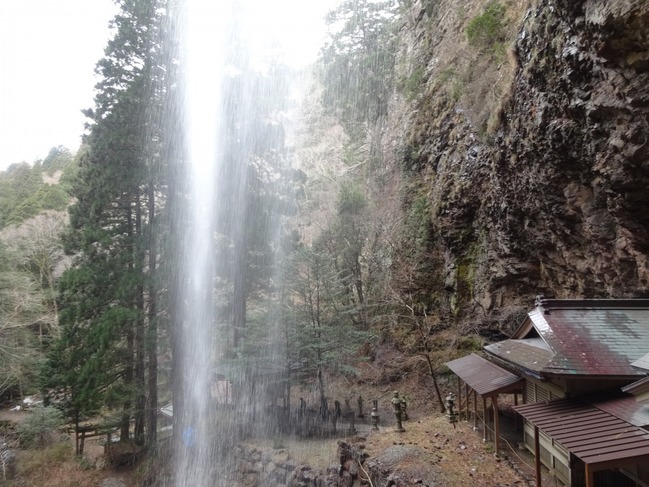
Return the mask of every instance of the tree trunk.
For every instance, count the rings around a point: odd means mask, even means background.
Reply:
[[[440,413],[445,413],[446,409],[442,395],[440,391],[433,364],[430,357],[428,352],[423,355],[427,361],[429,368],[429,372],[432,378],[435,390],[438,400],[440,408]]]
[[[151,447],[155,447],[157,440],[157,414],[158,410],[157,369],[157,296],[155,280],[157,262],[155,234],[154,230],[155,220],[155,192],[153,183],[150,182],[148,192],[149,223],[148,262],[148,330],[146,343],[148,360],[147,365],[147,389],[148,393],[147,398],[147,444]]]
[[[133,360],[134,338],[134,334],[132,330],[127,331],[127,351],[128,357],[126,360],[126,364],[124,376],[124,381],[127,387],[133,384]],[[129,397],[124,401],[120,433],[120,441],[128,441],[130,438],[130,434],[129,430],[130,426],[130,413],[132,405],[132,401],[131,397]]]
[[[171,351],[171,384],[173,415],[173,428],[172,445],[180,452],[182,448],[182,431],[185,426],[183,419],[185,411],[185,390],[183,378],[185,374],[182,355],[185,348],[183,333],[182,311],[183,307],[183,299],[181,290],[184,285],[184,272],[181,266],[172,266],[167,270],[169,277],[169,328]],[[168,193],[169,221],[169,231],[172,236],[182,235],[183,220],[186,216],[182,205],[183,195],[186,191],[186,176],[183,170],[187,168],[177,162],[172,167],[172,176]],[[165,251],[170,255],[180,256],[183,252],[183,241],[177,238],[170,240]],[[182,160],[178,157],[177,161]]]
[[[135,332],[135,323],[133,327],[129,327],[126,331],[127,351],[124,376],[125,386],[128,388],[133,385],[134,377]],[[128,441],[130,438],[130,419],[133,397],[129,394],[125,400],[123,405],[122,422],[120,432],[120,441]],[[127,208],[127,221],[128,237],[131,243],[133,240],[133,217],[131,208]],[[128,266],[132,267],[133,263],[129,261]]]
[[[139,275],[139,280],[136,288],[135,305],[139,315],[135,327],[134,360],[134,376],[135,400],[134,423],[134,439],[137,444],[144,444],[144,426],[146,399],[145,378],[144,311],[144,285],[143,283],[144,273],[140,248],[138,244],[142,237],[142,218],[141,199],[139,189],[136,188],[134,201],[135,209],[135,223],[133,245],[132,253],[134,262],[134,267],[137,271]]]
[[[324,382],[323,378],[322,367],[318,367],[317,375],[318,379],[318,384],[320,395],[320,401],[321,415],[322,419],[326,419],[328,412],[328,406],[324,390]]]
[[[186,425],[183,420],[185,413],[185,399],[186,389],[183,377],[185,373],[182,356],[184,347],[184,340],[182,330],[182,324],[176,312],[172,317],[171,332],[172,365],[171,376],[172,396],[173,418],[173,443],[176,449],[182,447],[182,432]]]
[[[233,340],[233,344],[235,348],[239,346],[246,323],[246,300],[247,296],[246,271],[246,253],[244,243],[241,242],[237,244],[237,249],[235,252],[235,263],[233,281],[234,288],[232,308],[233,312],[233,320],[232,320],[234,331]]]

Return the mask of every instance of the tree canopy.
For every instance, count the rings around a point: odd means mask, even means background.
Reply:
[[[386,286],[395,245],[390,240],[396,213],[373,211],[392,194],[374,181],[368,185],[368,166],[382,167],[381,128],[393,86],[395,2],[346,1],[328,19],[338,27],[321,55],[322,113],[345,129],[344,145],[322,155],[325,170],[308,181],[304,171],[294,169],[295,155],[287,145],[285,114],[292,109],[288,79],[295,74],[272,60],[261,70],[245,56],[245,40],[232,37],[219,101],[224,120],[220,128],[218,171],[211,187],[217,196],[210,264],[216,262],[205,297],[216,313],[207,317],[210,361],[245,367],[252,361],[275,360],[280,368],[290,372],[291,364],[302,363],[299,379],[317,381],[323,403],[325,372],[352,374],[366,343],[374,339],[373,323],[386,307]],[[62,240],[72,263],[58,281],[57,309],[60,327],[42,372],[42,387],[58,400],[69,421],[110,410],[124,440],[131,437],[130,421],[134,422],[134,440],[155,445],[158,402],[158,356],[171,365],[174,411],[182,419],[187,372],[178,356],[184,351],[183,287],[189,282],[180,263],[187,243],[188,151],[180,114],[185,96],[180,51],[174,37],[177,4],[171,0],[118,0],[120,11],[112,22],[116,30],[96,68],[100,77],[93,107],[85,111],[88,121],[85,139],[63,187],[75,201],[69,208],[69,227]],[[0,218],[9,222],[17,211],[30,216],[29,196],[42,191],[33,170],[51,176],[61,168],[69,168],[69,153],[59,146],[36,168],[17,166],[11,170],[24,175],[12,198],[23,202],[6,211],[0,198]],[[39,276],[46,304],[50,298],[55,266],[38,260],[35,252],[28,271]],[[310,237],[301,236],[300,221],[316,200],[329,208]],[[38,200],[59,204],[56,194],[41,193]],[[318,186],[317,198],[308,191]]]
[[[332,109],[349,134],[357,136],[364,133],[367,123],[372,124],[387,114],[388,103],[393,87],[393,74],[396,44],[395,40],[394,23],[397,10],[397,2],[393,0],[378,2],[370,0],[346,0],[335,10],[328,15],[327,21],[333,31],[329,43],[322,49],[321,58],[323,64],[321,77],[324,88],[323,99],[324,105]]]
[[[66,149],[60,147],[51,149],[49,157],[42,162],[38,161],[32,165],[25,163],[11,165],[6,171],[0,173],[0,228],[13,224],[18,224],[46,210],[64,210],[71,201],[71,197],[66,184],[61,184],[57,178],[51,177],[59,167],[65,167],[72,172],[74,164],[73,155]],[[43,165],[46,161],[48,164],[47,168]]]
[[[119,2],[120,10],[113,22],[116,30],[97,66],[101,79],[96,88],[95,107],[86,111],[88,131],[71,191],[76,201],[70,209],[70,227],[65,239],[67,251],[75,255],[72,267],[61,278],[60,297],[62,336],[53,348],[46,366],[44,387],[62,392],[69,419],[93,413],[103,407],[121,410],[122,438],[129,438],[129,419],[135,417],[135,441],[155,441],[157,399],[147,406],[146,386],[156,382],[156,301],[158,292],[152,284],[157,270],[156,258],[159,251],[153,239],[156,211],[165,193],[158,184],[163,151],[163,122],[159,108],[164,102],[167,71],[161,32],[167,15],[166,2],[155,0],[124,0]],[[145,440],[145,420],[149,422]],[[146,369],[151,360],[155,366]]]

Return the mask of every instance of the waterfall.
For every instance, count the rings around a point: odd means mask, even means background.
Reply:
[[[209,417],[210,366],[212,361],[212,326],[214,321],[213,288],[215,255],[213,242],[215,229],[216,201],[225,188],[216,178],[222,159],[219,155],[223,120],[219,109],[223,76],[225,66],[224,49],[229,5],[225,2],[210,2],[187,0],[181,13],[182,36],[180,56],[183,76],[184,110],[182,114],[184,131],[187,183],[182,208],[184,224],[180,232],[182,257],[178,288],[182,290],[178,302],[178,319],[174,325],[181,329],[176,339],[175,362],[177,378],[174,394],[181,394],[183,398],[175,398],[174,426],[177,430],[175,445],[176,486],[195,486],[208,485],[207,463],[211,455],[208,437]]]
[[[308,2],[289,0],[263,1],[257,0],[183,0],[180,10],[179,61],[182,78],[183,108],[175,116],[182,116],[184,155],[175,192],[176,214],[172,232],[179,252],[175,282],[176,291],[172,321],[174,420],[173,460],[176,486],[234,485],[228,479],[227,449],[243,434],[273,431],[276,425],[261,415],[272,381],[282,374],[285,364],[275,358],[278,317],[267,303],[250,310],[249,295],[257,290],[257,300],[272,301],[277,272],[281,272],[282,206],[287,204],[283,194],[292,156],[285,143],[287,132],[284,120],[295,79],[293,70],[277,60],[284,57],[284,63],[303,64],[309,58],[314,60],[322,26],[329,2],[322,2],[316,11]],[[258,328],[261,322],[265,349],[246,352],[244,335],[253,320]],[[319,19],[320,29],[313,27]]]

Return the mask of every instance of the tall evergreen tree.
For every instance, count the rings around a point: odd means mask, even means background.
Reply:
[[[70,210],[70,230],[66,240],[68,251],[76,255],[74,264],[61,281],[61,321],[63,336],[54,348],[47,365],[50,379],[44,384],[65,392],[71,417],[94,412],[101,406],[121,407],[121,438],[129,439],[129,418],[135,418],[134,434],[137,442],[145,442],[145,415],[148,422],[149,442],[155,438],[156,421],[146,414],[146,371],[155,376],[156,370],[146,365],[156,353],[146,353],[148,335],[150,347],[155,347],[155,331],[157,290],[152,287],[158,250],[152,235],[156,212],[164,193],[159,187],[158,169],[161,164],[163,129],[161,118],[166,82],[163,27],[168,9],[166,0],[119,0],[120,12],[114,19],[115,34],[105,50],[105,57],[97,64],[97,72],[103,77],[96,87],[95,107],[85,112],[90,120],[73,193],[77,201]],[[157,408],[156,404],[149,403],[149,408]]]
[[[70,198],[64,188],[59,185],[45,183],[43,168],[40,162],[36,162],[33,166],[25,163],[11,165],[6,171],[0,173],[0,228],[13,224],[19,224],[26,220],[35,216],[41,211],[50,209],[55,210],[63,210],[69,202]]]
[[[327,407],[325,384],[325,373],[330,372],[352,374],[356,372],[354,365],[360,360],[358,353],[364,344],[373,339],[373,332],[361,329],[356,325],[354,305],[349,298],[349,290],[344,273],[338,269],[334,257],[322,247],[322,241],[310,248],[304,247],[294,253],[291,260],[290,281],[287,285],[287,293],[285,303],[289,310],[286,317],[291,325],[287,333],[289,346],[288,354],[292,361],[302,365],[301,373],[307,375],[307,379],[315,377],[320,395],[321,407],[324,411]]]
[[[323,102],[339,119],[352,139],[363,139],[366,130],[387,114],[388,104],[392,89],[396,47],[393,27],[398,3],[394,0],[377,1],[369,0],[347,0],[328,15],[327,20],[334,30],[331,35],[331,40],[322,51],[321,56],[322,66],[321,77],[324,87]]]
[[[217,203],[220,241],[218,262],[223,266],[216,270],[231,289],[226,318],[232,325],[232,346],[239,346],[246,327],[246,308],[252,293],[268,292],[268,285],[277,261],[282,216],[292,211],[288,196],[297,175],[290,168],[290,155],[285,145],[285,133],[280,114],[288,107],[287,68],[272,62],[265,73],[251,65],[242,46],[233,61],[242,73],[225,78],[223,93],[223,100],[226,125],[223,136],[224,158],[218,179],[227,182],[220,193],[221,198]]]

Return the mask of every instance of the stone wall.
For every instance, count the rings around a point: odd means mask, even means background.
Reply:
[[[287,450],[281,449],[269,451],[260,449],[252,445],[239,445],[234,449],[235,465],[233,484],[244,487],[354,487],[370,484],[365,480],[367,474],[362,467],[369,455],[364,452],[364,446],[362,441],[351,444],[341,440],[338,443],[338,454],[339,462],[330,466],[324,471],[302,464],[298,464],[292,460]],[[379,479],[381,473],[377,472],[375,481]],[[375,486],[388,484],[384,483],[374,483]]]

